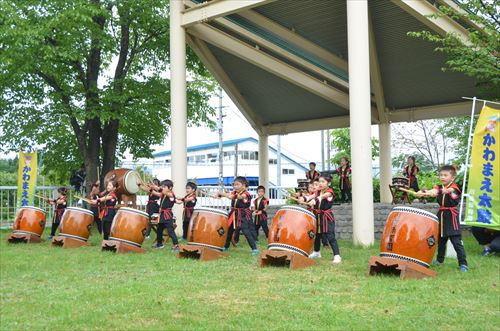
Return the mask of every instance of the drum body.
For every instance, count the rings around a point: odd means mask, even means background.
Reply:
[[[414,208],[406,207],[395,207],[388,216],[380,244],[380,256],[403,260],[413,262],[426,267],[430,266],[437,246],[439,222],[437,216],[426,211]]]
[[[117,212],[115,216],[111,227],[109,239],[126,243],[137,247],[141,247],[143,242],[144,242],[146,230],[149,223],[149,217],[147,213],[132,208],[122,207]]]
[[[268,250],[283,250],[297,253],[307,257],[312,253],[316,231],[316,220],[314,214],[298,206],[288,205],[280,208],[275,215],[269,231],[268,242]]]
[[[225,210],[201,207],[194,209],[188,227],[188,245],[208,247],[219,250],[223,249],[227,237],[228,229],[228,214]]]
[[[85,209],[74,207],[67,207],[62,217],[59,236],[67,237],[83,241],[87,241],[89,237],[92,224],[94,220],[94,216],[92,211]]]
[[[114,179],[118,183],[118,187],[116,193],[118,197],[123,194],[128,195],[132,195],[137,193],[140,189],[137,183],[141,180],[139,175],[136,171],[129,169],[115,169],[108,172],[104,179],[105,184],[110,180]]]
[[[409,187],[409,179],[405,177],[393,177],[392,180],[392,185],[394,186],[405,187],[405,188]]]
[[[46,215],[45,211],[41,209],[36,207],[29,206],[20,208],[17,214],[13,227],[13,233],[25,234],[29,234],[41,237],[45,227],[46,221]]]

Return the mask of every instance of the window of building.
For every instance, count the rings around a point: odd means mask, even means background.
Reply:
[[[195,158],[195,163],[205,163],[206,157],[206,155],[196,155]]]
[[[269,164],[277,164],[277,159],[269,159]]]
[[[283,168],[282,170],[282,174],[287,175],[292,175],[296,172],[295,171],[294,169],[289,169]]]

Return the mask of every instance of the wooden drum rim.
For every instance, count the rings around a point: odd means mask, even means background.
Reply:
[[[413,214],[426,217],[437,223],[439,223],[437,216],[425,210],[409,207],[394,207],[391,211],[389,215],[396,212],[401,212],[406,213]]]
[[[305,214],[309,216],[313,219],[315,220],[316,218],[313,213],[301,207],[293,205],[284,205],[286,206],[282,206],[278,211],[285,210],[297,211]]]
[[[288,251],[301,254],[302,255],[306,257],[309,257],[309,254],[308,254],[304,251],[303,250],[291,245],[279,243],[273,243],[268,245],[267,249],[270,250]]]
[[[42,212],[45,216],[46,212],[42,209],[37,207],[31,206],[24,206],[26,207],[22,207],[18,210],[25,209],[30,209]]]
[[[13,230],[13,234],[14,233],[29,234],[34,235],[38,237],[40,237],[40,235],[36,233],[28,231],[20,230]]]
[[[85,242],[87,242],[87,239],[84,238],[79,236],[63,233],[60,233],[57,235],[70,238]]]
[[[206,207],[196,207],[195,209],[194,207],[193,213],[196,212],[206,212],[216,214],[227,217],[229,217],[229,213],[226,210],[222,209]]]
[[[68,207],[65,209],[65,213],[67,210],[71,210],[84,213],[91,216],[94,216],[93,212],[87,209],[76,207]]]
[[[379,255],[382,257],[390,258],[399,260],[403,260],[411,262],[418,264],[427,268],[431,267],[430,266],[429,264],[418,259],[399,254],[393,253],[381,252]]]
[[[223,251],[223,247],[214,246],[214,245],[200,243],[194,242],[188,242],[185,244],[195,246],[206,247],[218,250],[219,251]]]
[[[139,189],[138,191],[134,192],[130,192],[127,188],[127,182],[128,176],[135,174],[140,178],[140,177],[136,171],[132,170],[129,170],[124,174],[123,179],[123,187],[125,191],[129,194],[135,194],[141,190]]]
[[[119,238],[110,236],[109,239],[110,240],[112,240],[126,243],[127,244],[128,244],[141,248],[142,245],[139,244],[135,242]]]

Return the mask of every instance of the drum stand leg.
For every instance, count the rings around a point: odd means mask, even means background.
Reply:
[[[126,244],[126,243],[114,240],[103,240],[101,248],[101,251],[110,251],[118,254],[125,253],[133,252],[136,253],[144,253],[145,251],[142,247],[132,246],[134,245]]]
[[[408,278],[417,279],[429,277],[436,277],[438,273],[430,269],[412,262],[407,261],[375,256],[372,256],[369,261],[369,268],[368,275],[385,274],[399,275],[401,279],[406,279]]]
[[[178,254],[178,258],[190,258],[197,259],[201,261],[207,261],[219,259],[219,258],[228,256],[228,254],[211,248],[205,247],[186,244],[187,245],[180,245],[179,247],[180,249]]]
[[[75,248],[85,246],[89,246],[89,243],[85,241],[73,238],[61,236],[57,236],[52,239],[52,246],[61,246],[64,248]]]
[[[41,241],[41,237],[37,235],[32,234],[20,233],[12,233],[8,235],[7,240],[8,243],[40,243]]]
[[[315,261],[309,258],[297,253],[287,251],[269,250],[264,250],[261,254],[260,267],[271,266],[277,266],[288,267],[292,270],[309,267],[315,264]]]

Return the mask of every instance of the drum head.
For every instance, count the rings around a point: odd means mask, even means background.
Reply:
[[[132,170],[127,172],[124,178],[124,183],[125,189],[129,194],[133,194],[138,193],[140,189],[138,184],[137,183],[141,181],[139,174],[135,171]]]
[[[138,214],[147,218],[149,218],[149,216],[148,214],[144,212],[133,208],[126,207],[122,207],[118,209],[118,212],[125,212]],[[115,216],[116,218],[116,215]]]
[[[302,207],[295,205],[284,205],[286,206],[282,206],[279,210],[288,210],[297,211],[305,214],[308,215],[314,219],[316,218],[313,213],[309,211]]]
[[[228,217],[229,215],[227,211],[223,209],[212,208],[206,207],[196,207],[198,208],[194,208],[194,212],[205,212],[218,214],[223,216]]]
[[[391,212],[407,213],[419,215],[429,218],[436,222],[439,222],[438,218],[436,215],[429,212],[425,210],[409,207],[394,207]]]
[[[67,207],[66,210],[69,210],[77,212],[82,213],[88,214],[92,216],[94,215],[92,211],[85,209],[77,207]]]
[[[30,209],[38,211],[44,213],[42,214],[46,214],[46,212],[42,209],[37,207],[31,206],[27,206],[19,208],[22,209]]]

